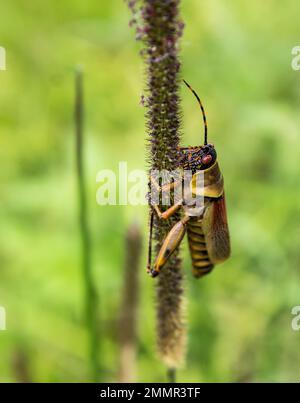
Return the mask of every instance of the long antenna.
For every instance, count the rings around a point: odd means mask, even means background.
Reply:
[[[200,106],[202,112],[204,125],[204,145],[207,145],[207,122],[205,112],[203,106],[199,97],[197,94],[189,84],[183,79],[183,81],[185,84],[192,92],[196,98]]]

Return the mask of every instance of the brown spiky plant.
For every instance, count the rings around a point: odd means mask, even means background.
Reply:
[[[133,14],[132,24],[136,24],[137,38],[141,40],[143,44],[142,54],[146,67],[146,86],[143,101],[146,108],[146,121],[150,147],[149,152],[150,170],[172,170],[178,168],[177,148],[180,142],[180,114],[179,81],[180,63],[178,57],[178,43],[182,34],[183,24],[179,16],[179,6],[180,0],[145,0],[141,1],[128,1]],[[157,308],[157,343],[159,354],[168,367],[169,381],[175,381],[175,369],[181,366],[184,362],[186,341],[183,306],[183,281],[180,258],[176,250],[156,280]],[[170,229],[180,218],[178,213],[166,221],[160,220],[155,216],[154,228],[155,248],[157,254],[166,235]],[[161,205],[160,209],[164,211],[165,207]]]

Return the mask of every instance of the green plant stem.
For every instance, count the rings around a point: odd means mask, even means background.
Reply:
[[[91,244],[88,222],[88,211],[84,170],[83,152],[84,150],[83,125],[84,116],[83,99],[83,76],[81,70],[77,68],[75,80],[75,121],[76,143],[76,164],[78,188],[78,198],[79,204],[78,215],[82,247],[82,266],[85,300],[85,319],[89,336],[89,355],[91,376],[94,382],[99,381],[98,344],[97,319],[97,296],[92,277]]]
[[[176,369],[174,368],[169,368],[167,371],[167,378],[169,383],[176,383]]]

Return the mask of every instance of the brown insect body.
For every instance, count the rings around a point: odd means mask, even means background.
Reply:
[[[204,197],[204,205],[203,212],[197,217],[192,216],[187,223],[187,231],[189,247],[193,266],[193,274],[197,279],[208,273],[212,270],[215,264],[225,260],[229,257],[230,253],[229,234],[226,217],[226,209],[222,213],[221,204],[225,209],[224,186],[223,177],[216,160],[213,165],[207,169],[203,171],[199,171],[194,174],[192,180],[192,191],[194,196],[202,191],[196,188],[196,177],[199,172],[203,172],[204,176],[204,187],[202,190]],[[225,228],[225,234],[223,234],[222,242],[226,244],[219,258],[215,250],[215,246],[212,245],[212,237],[208,235],[214,230],[209,226],[217,221]],[[189,210],[182,206],[188,215]],[[216,217],[211,217],[213,213]]]
[[[193,173],[190,184],[191,192],[193,197],[204,196],[204,203],[199,207],[193,207],[186,204],[184,198],[163,212],[154,203],[151,217],[149,251],[148,258],[148,271],[154,277],[158,274],[166,262],[179,245],[187,232],[193,267],[193,274],[197,279],[209,273],[215,265],[224,261],[230,256],[230,242],[226,211],[223,176],[220,170],[217,160],[217,154],[213,145],[207,143],[207,129],[205,113],[200,100],[194,90],[185,82],[195,95],[201,107],[205,128],[205,138],[203,146],[181,148],[178,150],[180,167]],[[165,239],[157,256],[153,269],[151,265],[151,246],[153,215],[154,209],[160,219],[168,219],[181,207],[184,212],[183,218],[174,225]],[[151,176],[151,183],[160,191],[174,189],[177,185],[182,184],[182,180],[160,187]],[[196,180],[200,174],[205,182]]]

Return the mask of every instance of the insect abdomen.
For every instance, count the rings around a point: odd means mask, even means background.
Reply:
[[[188,239],[193,268],[193,273],[194,277],[199,278],[207,274],[212,270],[214,266],[211,262],[208,255],[206,244],[202,228],[202,219],[196,218],[190,220],[187,225],[187,229]]]

